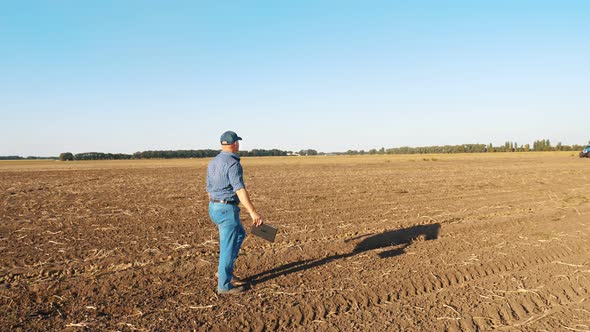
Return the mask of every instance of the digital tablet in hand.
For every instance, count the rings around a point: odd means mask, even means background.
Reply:
[[[276,236],[277,230],[277,229],[267,224],[263,224],[257,227],[253,226],[251,228],[251,233],[264,239],[271,242],[274,242]]]

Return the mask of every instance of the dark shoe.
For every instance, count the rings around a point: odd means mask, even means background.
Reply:
[[[234,274],[235,275],[231,276],[231,280],[238,282],[243,283],[245,282],[243,278]]]
[[[233,295],[240,294],[246,291],[246,287],[242,286],[237,286],[227,290],[218,290],[218,294],[221,295],[226,295],[224,294]]]
[[[246,284],[246,283],[245,279],[242,278],[235,275],[235,273],[232,277],[232,280],[235,284],[240,285]],[[217,278],[218,278],[218,274],[216,271],[215,276]]]

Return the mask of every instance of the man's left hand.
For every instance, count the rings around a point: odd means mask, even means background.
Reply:
[[[252,225],[256,227],[257,227],[263,224],[263,222],[262,217],[256,212],[254,211],[250,213],[250,215],[252,219]]]

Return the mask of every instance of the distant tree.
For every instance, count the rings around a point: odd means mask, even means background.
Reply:
[[[533,147],[535,151],[550,151],[552,150],[550,142],[548,139],[543,139],[545,140],[540,140],[536,141],[533,143]]]
[[[74,156],[73,154],[69,152],[65,152],[60,154],[59,159],[61,161],[72,161],[74,160]]]
[[[300,150],[299,153],[302,156],[313,156],[318,155],[318,152],[316,150],[310,149],[306,149],[304,150]]]

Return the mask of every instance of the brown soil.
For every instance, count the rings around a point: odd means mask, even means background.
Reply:
[[[464,331],[509,330],[590,331],[590,161],[571,153],[414,156],[244,158],[245,179],[254,202],[267,222],[280,228],[275,244],[249,235],[236,265],[237,274],[248,279],[252,288],[240,296],[216,296],[217,230],[208,218],[205,185],[206,160],[91,162],[0,162],[0,330],[117,330],[121,331],[188,330],[343,330]],[[241,219],[248,225],[247,213]]]

